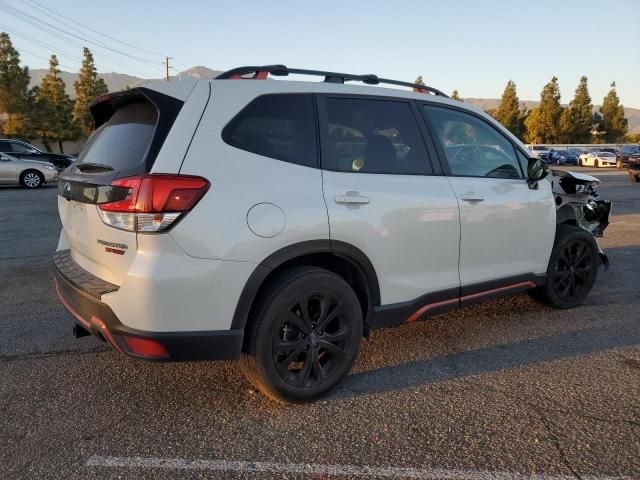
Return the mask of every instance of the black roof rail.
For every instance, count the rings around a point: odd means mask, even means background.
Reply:
[[[305,69],[289,68],[284,65],[266,65],[264,66],[247,66],[239,67],[223,72],[214,79],[218,80],[225,79],[252,78],[253,79],[265,78],[267,74],[275,76],[287,76],[290,74],[294,74],[316,76],[325,76],[324,81],[330,83],[344,83],[347,81],[359,81],[369,85],[386,84],[415,88],[419,92],[427,92],[432,93],[438,96],[449,98],[446,94],[435,88],[420,84],[389,79],[381,78],[373,74],[367,74],[361,75]],[[244,77],[250,75],[252,77]]]

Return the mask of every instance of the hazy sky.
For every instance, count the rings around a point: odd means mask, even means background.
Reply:
[[[499,97],[509,79],[516,81],[520,100],[538,100],[543,85],[554,75],[558,76],[564,102],[570,102],[581,75],[588,75],[591,97],[600,104],[612,81],[616,81],[619,95],[625,106],[640,108],[640,0],[524,1],[489,0],[463,1],[332,1],[267,1],[111,0],[107,2],[86,0],[0,0],[0,31],[9,28],[14,43],[22,52],[22,60],[32,68],[44,68],[53,46],[58,50],[60,62],[65,70],[78,68],[82,39],[75,38],[76,46],[7,13],[7,4],[56,25],[55,17],[38,9],[34,1],[98,31],[147,50],[174,57],[177,70],[200,64],[220,71],[239,65],[283,63],[289,66],[374,74],[411,81],[421,74],[427,84],[449,92],[457,88],[463,97]],[[163,75],[162,58],[86,31],[71,23],[60,27],[80,37],[90,34],[112,48],[151,61],[143,62],[90,44],[100,70],[156,77]]]

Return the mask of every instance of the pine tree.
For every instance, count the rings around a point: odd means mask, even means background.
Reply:
[[[78,80],[74,81],[74,87],[76,94],[74,109],[74,117],[81,133],[85,138],[89,136],[94,128],[94,121],[89,109],[89,104],[96,98],[107,93],[108,91],[106,84],[102,78],[98,77],[94,62],[93,57],[89,49],[85,47],[83,50],[83,61]]]
[[[628,121],[625,117],[624,107],[620,103],[616,90],[615,82],[612,82],[610,92],[605,96],[601,109],[600,107],[601,118],[598,129],[606,143],[611,143],[622,142],[628,130]]]
[[[560,118],[559,123],[559,135],[558,139],[557,139],[559,143],[588,143],[586,142],[576,142],[572,139],[574,138],[573,133],[574,125],[572,122],[572,107],[563,108]]]
[[[418,76],[414,82],[414,84],[419,85],[425,85],[423,80],[422,76]],[[413,86],[413,91],[416,92],[420,91],[419,90],[418,88],[414,87]]]
[[[61,79],[56,55],[51,55],[49,71],[43,78],[36,96],[36,107],[37,111],[36,126],[36,132],[44,141],[57,140],[61,154],[63,151],[62,141],[78,139],[78,129],[73,119],[73,103],[65,91],[65,82]]]
[[[542,89],[540,105],[531,111],[525,122],[527,131],[526,137],[530,143],[557,143],[561,141],[562,137],[562,133],[560,129],[560,120],[563,109],[560,104],[560,92],[557,77],[554,76],[548,84]]]
[[[459,93],[457,89],[455,90],[453,90],[451,97],[453,99],[461,102],[465,102],[464,101],[459,95]]]
[[[588,143],[591,141],[592,131],[595,125],[592,102],[588,91],[587,76],[582,76],[579,84],[575,92],[574,98],[571,102],[569,108],[563,112],[561,120],[561,130],[565,139],[565,143]]]
[[[519,101],[516,90],[516,84],[511,80],[509,80],[502,95],[501,101],[497,109],[492,116],[502,124],[506,128],[519,138],[523,139],[525,128],[524,121],[526,114],[526,109],[520,109],[519,105]]]
[[[8,34],[3,32],[0,35],[0,113],[5,114],[7,118],[3,125],[3,133],[8,136],[20,136],[29,137],[28,112],[28,87],[30,79],[28,67],[20,67],[19,53],[14,49]]]

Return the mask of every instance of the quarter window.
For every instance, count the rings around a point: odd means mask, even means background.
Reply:
[[[387,174],[430,174],[431,170],[425,147],[409,103],[383,100],[343,98],[327,98],[325,102],[327,115],[327,123],[324,127],[326,138],[322,161],[323,168],[336,171]]]
[[[428,116],[435,129],[438,138],[444,150],[452,175],[461,176],[518,179],[524,178],[512,144],[492,126],[475,116],[451,109],[439,107],[423,106],[424,111]]]
[[[222,135],[225,142],[237,148],[257,154],[300,165],[315,167],[317,162],[315,118],[312,95],[303,94],[272,94],[258,97],[242,110],[225,128]]]

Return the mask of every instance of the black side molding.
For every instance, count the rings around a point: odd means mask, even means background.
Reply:
[[[411,301],[375,307],[370,322],[371,328],[380,328],[399,325],[422,319],[432,315],[439,314],[521,292],[544,284],[546,280],[546,275],[525,274],[450,289],[429,293]]]

